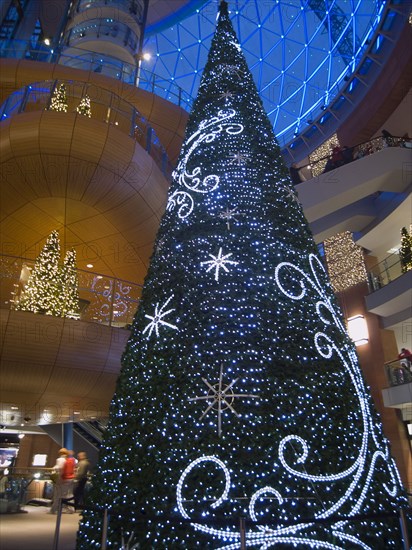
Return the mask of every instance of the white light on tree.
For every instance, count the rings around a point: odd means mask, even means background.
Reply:
[[[367,344],[369,340],[368,326],[366,320],[363,315],[357,315],[347,319],[348,329],[349,335],[354,342],[356,346],[359,346]]]
[[[273,548],[395,550],[402,546],[397,510],[407,502],[361,372],[354,344],[350,339],[334,293],[296,194],[292,192],[290,178],[230,20],[227,3],[222,1],[218,23],[171,184],[167,208],[161,223],[122,365],[88,504],[82,516],[77,550],[88,550],[101,547],[102,509],[111,509],[107,541],[110,548],[120,548],[122,529],[126,537],[135,532],[136,544],[145,549],[241,549],[239,517],[247,517],[246,547],[260,550]],[[363,514],[365,521],[355,521],[356,514]]]

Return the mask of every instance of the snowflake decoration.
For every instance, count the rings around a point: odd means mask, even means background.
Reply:
[[[155,253],[156,255],[160,253],[161,253],[162,250],[164,246],[165,242],[165,238],[163,236],[158,242],[156,246],[156,250]]]
[[[217,256],[213,255],[209,253],[209,256],[213,259],[201,262],[202,267],[204,265],[210,264],[206,271],[208,272],[213,269],[215,269],[215,280],[218,281],[219,279],[219,270],[222,269],[227,272],[229,271],[225,264],[237,265],[239,262],[227,259],[233,254],[231,253],[222,256],[222,248],[220,248]]]
[[[219,97],[219,99],[224,99],[225,101],[233,97],[233,94],[228,90],[224,91]]]
[[[289,187],[285,187],[285,188],[288,192],[287,194],[287,198],[289,198],[298,203],[299,203],[299,200],[297,195],[294,189]]]
[[[163,311],[173,297],[172,294],[167,300],[163,306],[159,308],[159,304],[156,304],[155,309],[154,316],[146,315],[144,316],[152,321],[148,324],[143,331],[143,335],[148,331],[147,339],[149,338],[154,330],[157,336],[159,336],[159,325],[165,326],[178,330],[176,326],[167,322],[162,319],[174,310],[174,308],[170,309],[166,311]]]
[[[245,164],[248,162],[249,156],[241,153],[239,152],[238,152],[231,155],[229,164],[233,164],[235,163],[240,166],[240,165]]]
[[[222,432],[221,425],[221,412],[228,409],[239,418],[239,415],[233,406],[235,399],[240,398],[259,398],[259,395],[243,394],[238,394],[233,392],[232,387],[238,382],[239,377],[232,381],[228,386],[223,383],[223,363],[220,368],[220,373],[219,380],[216,384],[212,385],[204,378],[201,379],[209,389],[207,395],[193,398],[189,398],[189,401],[194,401],[203,400],[207,401],[208,405],[199,420],[201,420],[213,409],[217,411],[218,415],[218,434],[220,438]]]
[[[225,72],[229,74],[229,75],[233,75],[239,78],[240,79],[244,73],[245,72],[235,65],[229,64],[222,64],[217,68],[217,72],[218,74],[222,74]]]
[[[224,211],[219,214],[219,218],[226,220],[228,230],[229,228],[230,230],[230,220],[238,221],[237,220],[237,216],[242,216],[246,214],[237,211],[237,207],[236,207],[232,209],[228,208]]]

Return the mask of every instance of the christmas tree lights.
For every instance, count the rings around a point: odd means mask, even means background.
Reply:
[[[60,316],[61,312],[61,293],[59,271],[60,249],[60,243],[58,231],[53,231],[49,236],[42,250],[36,260],[30,276],[18,302],[14,304],[16,310],[30,311],[34,313],[43,313],[49,315]]]
[[[91,108],[91,103],[90,98],[87,94],[86,96],[82,98],[79,104],[76,109],[76,113],[89,117],[90,119],[92,115]]]
[[[399,252],[400,259],[402,272],[404,273],[411,269],[412,269],[412,232],[408,231],[406,227],[401,228],[401,246]]]
[[[59,266],[60,256],[60,241],[58,231],[53,231],[48,238],[40,254],[37,258],[26,285],[18,300],[14,300],[14,309],[62,317],[79,318],[79,303],[78,280],[76,264],[76,254],[74,250],[69,250],[65,257],[63,267]]]
[[[78,278],[76,264],[76,253],[74,249],[67,251],[60,274],[62,294],[61,296],[62,302],[62,316],[78,319],[80,311],[79,305],[79,301]]]
[[[338,234],[324,241],[324,247],[327,266],[331,284],[335,292],[341,292],[353,286],[367,281],[367,275],[362,248],[355,244],[353,237],[351,232],[347,231]]]
[[[122,532],[146,549],[240,549],[239,517],[258,523],[248,526],[245,545],[249,548],[324,548],[399,549],[402,541],[396,512],[405,503],[399,478],[361,373],[353,344],[349,338],[332,289],[311,234],[229,18],[226,2],[222,2],[216,32],[190,118],[150,265],[122,365],[89,500],[80,525],[77,548],[83,550],[101,547],[103,509],[110,513],[107,535],[108,548],[120,548]],[[356,521],[350,516],[382,513],[383,517]]]
[[[51,97],[51,101],[49,109],[50,110],[61,112],[67,112],[68,108],[67,95],[65,83],[61,83],[54,91]]]

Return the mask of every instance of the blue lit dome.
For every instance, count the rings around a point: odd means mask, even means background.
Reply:
[[[241,45],[280,144],[284,146],[308,129],[315,119],[327,119],[326,111],[348,85],[355,87],[358,83],[353,77],[370,46],[383,17],[386,1],[380,0],[228,0],[230,14]],[[216,21],[217,0],[195,0],[161,21],[147,27],[144,50],[152,54],[151,60],[143,62],[142,69],[151,71],[160,77],[165,88],[177,83],[188,96],[195,97],[206,60]]]

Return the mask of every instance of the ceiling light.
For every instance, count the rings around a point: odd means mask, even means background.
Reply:
[[[85,266],[88,268],[93,268],[94,266],[94,265],[90,263]]]

